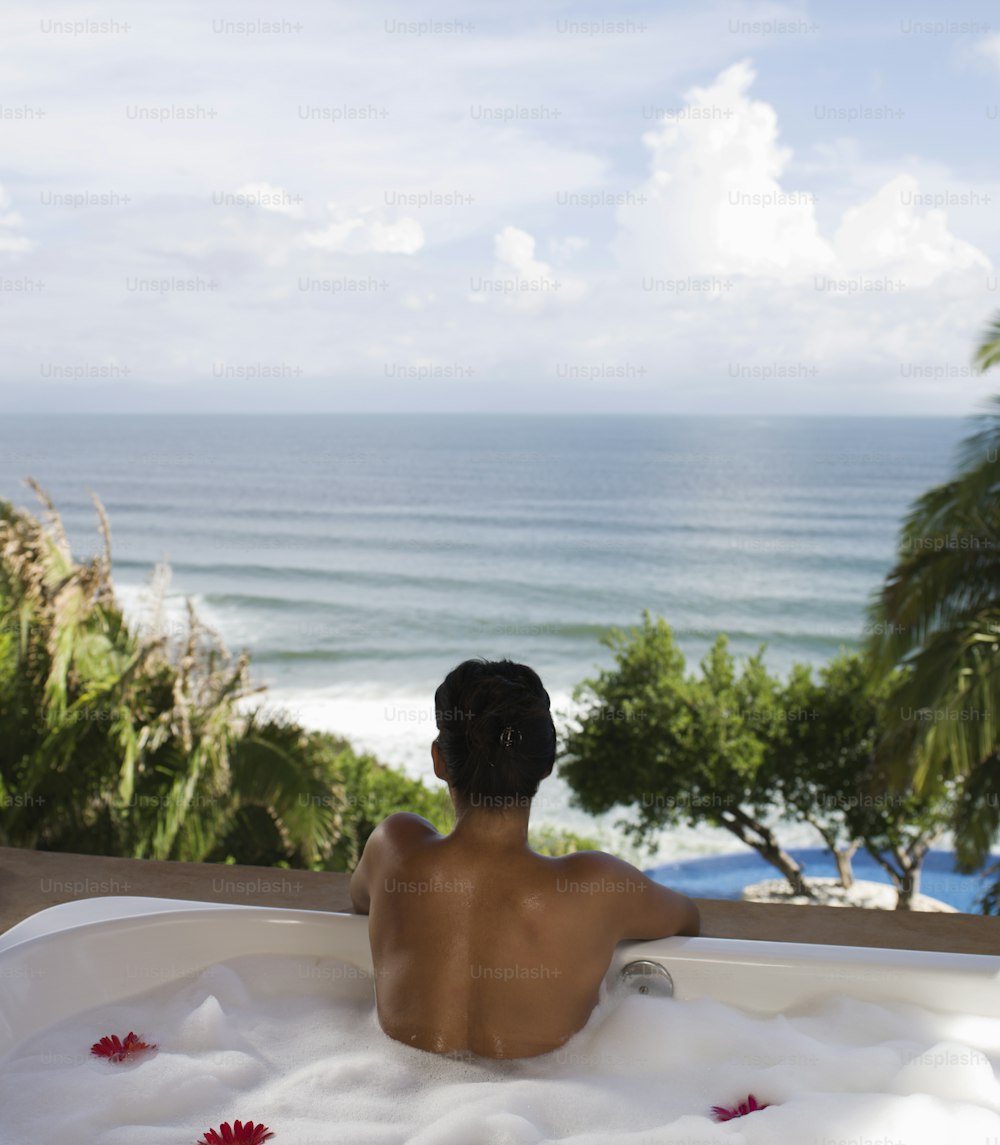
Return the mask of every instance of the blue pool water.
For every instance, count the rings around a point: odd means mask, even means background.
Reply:
[[[779,872],[756,853],[749,851],[667,863],[648,869],[647,873],[657,881],[694,897],[739,900],[744,887],[764,879],[780,877]],[[981,874],[961,875],[955,871],[954,851],[935,850],[929,853],[923,864],[919,892],[941,900],[966,913],[979,913],[977,905],[989,882]],[[829,852],[819,849],[790,849],[789,852],[811,877],[835,877],[837,873],[833,859]],[[856,878],[888,884],[890,879],[867,853],[858,852],[854,857],[853,870]]]

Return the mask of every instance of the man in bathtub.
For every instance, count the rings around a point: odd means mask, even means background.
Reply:
[[[438,1053],[467,1052],[491,1058],[519,1058],[546,1053],[561,1046],[588,1022],[617,942],[699,933],[699,912],[691,899],[656,883],[628,863],[599,851],[578,852],[558,859],[537,855],[526,843],[530,806],[539,784],[552,770],[557,744],[548,695],[534,670],[510,661],[467,660],[451,671],[434,695],[438,736],[431,747],[435,775],[447,782],[457,818],[452,833],[442,837],[425,818],[407,812],[390,815],[372,832],[350,884],[353,909],[368,914],[379,1023],[389,1036],[408,1045]]]

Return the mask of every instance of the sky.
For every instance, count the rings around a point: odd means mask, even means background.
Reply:
[[[500,412],[521,413],[968,416],[1000,387],[1000,375],[976,375],[970,363],[977,339],[1000,308],[1000,18],[991,3],[742,3],[401,5],[155,0],[138,5],[19,3],[0,17],[0,340],[0,412]]]

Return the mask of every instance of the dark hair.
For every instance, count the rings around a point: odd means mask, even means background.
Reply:
[[[506,660],[469,659],[460,664],[450,672],[435,692],[435,717],[439,733],[438,741],[451,787],[468,804],[500,810],[525,803],[535,796],[540,782],[550,771],[555,760],[556,736],[550,710],[550,697],[532,668]]]

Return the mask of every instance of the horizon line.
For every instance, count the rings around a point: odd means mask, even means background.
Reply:
[[[336,417],[416,417],[424,418],[501,417],[537,419],[550,418],[606,419],[611,418],[698,418],[709,420],[722,420],[832,418],[860,420],[897,419],[928,420],[962,420],[989,414],[988,410],[954,414],[940,413],[849,413],[834,411],[807,413],[718,413],[651,411],[606,412],[602,411],[543,411],[539,412],[486,410],[469,411],[385,410],[322,410],[310,409],[274,411],[264,410],[237,411],[224,409],[167,411],[157,410],[6,410],[6,418],[22,416],[55,418],[80,417],[230,417],[263,418],[311,416]]]

